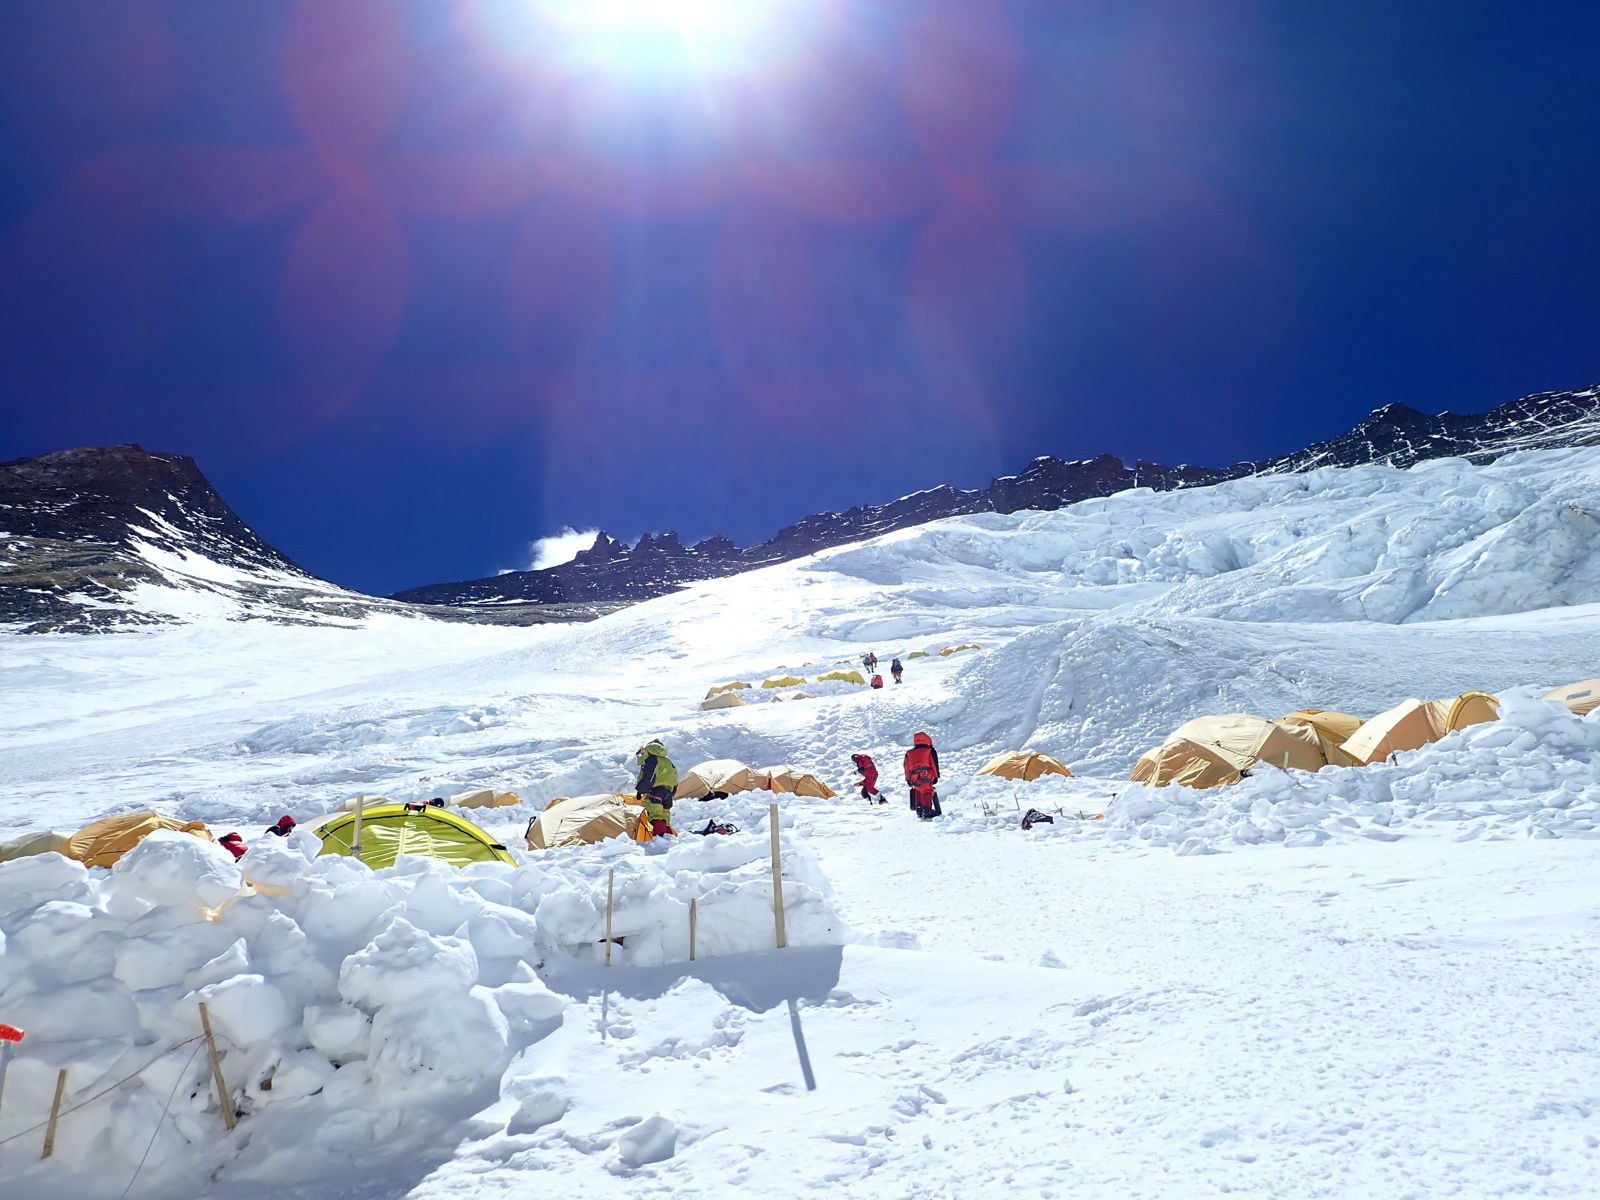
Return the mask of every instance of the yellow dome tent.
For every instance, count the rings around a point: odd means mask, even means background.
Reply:
[[[521,803],[521,797],[515,792],[484,789],[475,791],[455,794],[447,799],[452,806],[463,808],[487,808],[514,806]]]
[[[57,831],[46,830],[22,835],[0,843],[0,863],[50,852],[67,855],[70,835]]]
[[[804,678],[790,674],[782,674],[765,679],[761,685],[762,688],[769,688],[789,687],[803,684],[807,682]]]
[[[148,810],[105,817],[92,823],[69,837],[64,853],[90,867],[110,867],[147,836],[159,829],[169,829],[192,834],[205,840],[215,842],[215,837],[203,822],[178,820]]]
[[[374,869],[392,866],[400,854],[413,854],[436,858],[460,867],[480,860],[515,864],[505,847],[472,821],[442,807],[427,805],[386,804],[360,811],[362,819],[360,860]],[[324,820],[312,832],[322,840],[320,855],[335,854],[354,855],[356,813],[339,812]]]
[[[812,774],[802,772],[790,765],[782,764],[756,768],[755,773],[759,780],[758,787],[781,794],[792,794],[817,798],[834,798],[838,794]]]
[[[1457,729],[1498,719],[1499,705],[1497,698],[1486,692],[1468,691],[1455,698],[1427,701],[1411,698],[1365,722],[1344,744],[1343,749],[1358,763],[1366,765],[1387,760],[1396,751],[1414,749],[1430,743]]]
[[[856,670],[839,669],[828,672],[816,677],[815,682],[832,681],[842,681],[862,685],[866,685],[866,680],[860,672]]]
[[[590,844],[621,836],[630,836],[639,841],[648,841],[653,837],[645,807],[634,796],[622,794],[599,794],[572,798],[556,798],[527,826],[526,843],[530,850],[566,847]]]
[[[1315,771],[1327,764],[1314,731],[1286,727],[1251,714],[1223,714],[1197,718],[1183,724],[1158,747],[1141,756],[1129,779],[1157,787],[1174,783],[1202,789],[1236,782],[1260,761],[1275,767]]]
[[[751,683],[740,681],[736,681],[714,686],[708,690],[705,699],[710,701],[719,695],[752,687]]]
[[[1356,760],[1342,749],[1344,744],[1363,723],[1361,718],[1345,713],[1304,708],[1277,719],[1276,724],[1298,731],[1304,731],[1315,737],[1328,764],[1339,766],[1357,765]]]
[[[1553,689],[1543,694],[1540,699],[1561,703],[1576,715],[1584,716],[1600,705],[1600,679],[1588,679]]]
[[[674,793],[674,799],[698,799],[714,792],[732,794],[761,788],[762,782],[753,769],[738,760],[711,760],[697,764],[682,775]]]
[[[698,706],[701,711],[710,711],[745,706],[747,702],[743,701],[736,692],[729,691],[714,696],[704,701]]]
[[[961,651],[982,649],[981,645],[973,643],[947,646],[938,651],[939,655],[947,657]]]
[[[979,775],[990,775],[1012,780],[1033,781],[1044,775],[1057,775],[1072,778],[1072,772],[1056,758],[1039,752],[1013,751],[998,754],[975,773]]]

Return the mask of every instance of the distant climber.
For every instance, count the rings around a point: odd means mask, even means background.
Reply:
[[[911,791],[910,807],[920,819],[930,819],[943,815],[936,788],[940,775],[938,755],[929,735],[919,731],[914,735],[913,746],[906,754],[904,760],[905,778]]]
[[[879,773],[874,761],[868,754],[852,754],[852,760],[861,777],[857,782],[864,800],[886,805],[887,801],[878,790],[877,783]]]
[[[678,771],[668,756],[664,744],[658,739],[653,739],[637,750],[636,759],[639,769],[636,781],[636,798],[644,803],[654,837],[675,834],[670,822],[673,794],[679,780]]]
[[[903,666],[899,658],[895,657],[891,663],[890,671],[896,685],[898,685],[902,682]]]
[[[282,837],[288,836],[296,826],[297,822],[290,814],[283,814],[279,819],[277,823],[266,828],[265,833]]]
[[[865,671],[869,673],[873,670],[874,662],[874,655],[870,652],[865,652],[861,657],[862,666]]]
[[[878,658],[874,652],[869,651],[870,669],[876,671],[878,664]]]

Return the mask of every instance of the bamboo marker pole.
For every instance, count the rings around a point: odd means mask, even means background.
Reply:
[[[774,912],[777,948],[786,948],[787,944],[782,886],[778,808],[776,802],[769,805],[769,820],[771,835],[771,844]]]
[[[59,1115],[68,1075],[68,1068],[60,1068],[42,1150],[41,1159],[49,1159],[53,1153]]]
[[[697,899],[692,898],[689,907],[689,959],[692,963],[697,958]]]
[[[364,798],[364,794],[357,796],[353,832],[353,840],[351,848],[352,855],[359,858],[363,849],[362,841]]]
[[[611,964],[614,893],[614,868],[608,871],[608,885],[606,915],[606,937],[605,964],[608,968]]]
[[[235,1119],[216,1047],[206,1002],[202,1001],[199,1004],[200,1015],[214,1080],[225,1125],[231,1131],[235,1126]]]

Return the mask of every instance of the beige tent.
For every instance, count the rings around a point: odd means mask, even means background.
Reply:
[[[102,818],[81,829],[69,838],[65,854],[92,867],[110,867],[147,836],[159,829],[169,829],[192,834],[209,841],[216,840],[204,822],[182,821],[149,811],[141,811]]]
[[[1329,765],[1344,766],[1357,765],[1356,760],[1343,749],[1344,744],[1362,724],[1361,718],[1345,713],[1312,709],[1305,709],[1288,714],[1278,719],[1276,724],[1289,728],[1304,736],[1308,734],[1316,739],[1326,761]]]
[[[761,685],[762,688],[768,688],[789,687],[803,684],[807,682],[804,678],[790,674],[782,674],[765,679]]]
[[[1032,781],[1044,775],[1072,776],[1072,772],[1056,758],[1037,752],[1013,751],[998,754],[975,773],[979,775],[991,775],[1013,780]]]
[[[710,701],[719,695],[752,687],[749,682],[735,681],[712,687],[707,693],[705,699]]]
[[[801,692],[794,692],[786,694],[778,695],[772,699],[778,702],[798,701],[808,699],[816,698],[814,694]]]
[[[632,836],[638,840],[650,840],[650,827],[643,805],[632,796],[619,794],[601,794],[572,798],[557,798],[527,826],[526,845],[531,850],[583,845],[621,836]]]
[[[1498,719],[1499,707],[1497,698],[1485,692],[1469,691],[1455,698],[1427,702],[1411,698],[1365,722],[1344,744],[1343,749],[1358,763],[1366,765],[1387,760],[1396,751],[1414,749],[1430,743],[1457,729]]]
[[[682,775],[674,793],[674,799],[698,799],[714,792],[732,794],[760,788],[763,783],[754,771],[744,763],[729,759],[708,761],[697,764]]]
[[[703,701],[699,706],[700,710],[707,711],[746,706],[746,702],[741,699],[736,692],[726,692]]]
[[[758,787],[775,792],[820,798],[833,798],[837,794],[814,775],[802,772],[787,764],[755,768],[755,774],[759,780]]]
[[[1316,734],[1308,729],[1287,727],[1250,714],[1226,714],[1196,718],[1179,727],[1160,746],[1140,757],[1129,779],[1156,787],[1174,783],[1197,788],[1207,788],[1235,782],[1260,761],[1276,767],[1315,771],[1327,764]]]
[[[949,656],[955,653],[967,650],[977,650],[983,648],[978,644],[962,644],[943,647],[938,653],[941,656]]]
[[[1589,679],[1556,688],[1542,695],[1541,699],[1561,703],[1574,713],[1581,716],[1587,714],[1600,705],[1600,679]]]
[[[483,789],[470,792],[459,793],[449,797],[449,803],[454,806],[464,808],[486,808],[513,806],[521,803],[521,798],[516,792]]]
[[[0,842],[0,862],[51,852],[67,854],[70,835],[57,831],[39,831]]]
[[[840,669],[827,672],[817,677],[815,682],[832,681],[839,681],[848,682],[865,686],[866,680],[860,672],[852,669]]]

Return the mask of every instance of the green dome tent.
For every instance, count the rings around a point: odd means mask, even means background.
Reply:
[[[360,860],[375,869],[392,866],[401,853],[423,855],[461,866],[486,860],[515,864],[507,849],[486,831],[460,814],[431,805],[384,804],[362,811]],[[353,855],[356,813],[337,813],[313,830],[324,844],[319,854]]]

